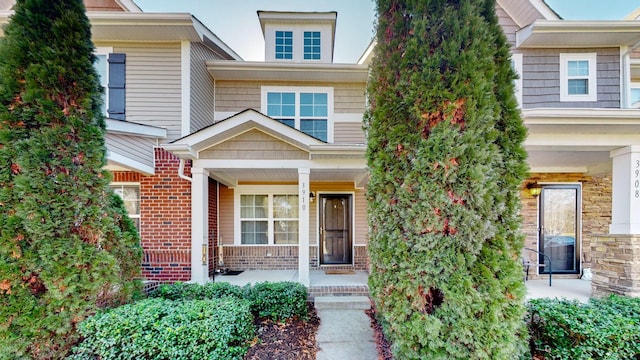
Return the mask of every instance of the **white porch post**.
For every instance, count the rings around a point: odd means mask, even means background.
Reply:
[[[307,287],[310,285],[309,268],[309,196],[310,188],[309,186],[310,168],[299,168],[298,171],[299,177],[298,182],[299,194],[299,252],[298,281]]]
[[[610,234],[640,234],[640,145],[632,145],[611,151],[612,163],[613,168],[612,175],[612,222],[609,229]]]
[[[208,184],[209,174],[207,170],[200,168],[191,168],[192,180],[191,203],[191,281],[197,283],[204,284],[209,280],[208,267]]]

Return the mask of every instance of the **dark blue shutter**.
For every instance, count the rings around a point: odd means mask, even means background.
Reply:
[[[121,120],[125,120],[125,82],[126,54],[122,53],[110,53],[108,59],[109,67],[108,96],[108,117],[112,119]]]

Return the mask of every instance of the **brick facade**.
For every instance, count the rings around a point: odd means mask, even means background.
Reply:
[[[608,233],[608,227],[611,222],[611,209],[612,183],[610,175],[595,177],[574,173],[533,173],[530,178],[524,181],[521,194],[523,223],[522,230],[526,236],[525,247],[533,249],[538,249],[538,199],[532,197],[526,190],[526,185],[533,182],[544,183],[582,183],[582,245],[579,257],[581,263],[580,269],[592,267],[591,241],[598,235]],[[535,267],[530,267],[529,278],[538,278]]]
[[[142,267],[143,276],[146,280],[165,281],[188,281],[191,277],[191,183],[178,177],[179,160],[176,156],[161,149],[155,149],[155,155],[156,163],[154,176],[142,176],[140,180],[141,206],[141,223],[140,228],[141,242],[144,252]],[[190,165],[187,161],[185,168],[185,175],[190,176]]]

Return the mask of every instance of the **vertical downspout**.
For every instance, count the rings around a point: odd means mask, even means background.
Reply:
[[[192,182],[192,178],[189,177],[184,174],[185,162],[185,160],[184,159],[180,159],[178,172],[178,176],[182,179]]]

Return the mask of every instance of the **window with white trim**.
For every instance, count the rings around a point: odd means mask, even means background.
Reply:
[[[303,55],[304,60],[321,60],[321,31],[305,31],[303,37],[304,44]]]
[[[518,78],[514,80],[515,95],[518,103],[518,107],[521,108],[522,106],[523,82],[523,53],[517,53],[515,54],[511,54],[511,64],[513,69],[518,76]]]
[[[272,187],[271,192],[254,192],[259,189],[255,187],[238,187],[236,199],[236,226],[237,232],[236,243],[243,245],[279,245],[298,244],[299,233],[298,212],[299,206],[298,202],[297,187],[284,186],[286,187]]]
[[[560,53],[560,101],[597,101],[597,53]]]
[[[633,82],[631,83],[630,96],[630,107],[633,108],[640,108],[640,82]]]
[[[140,187],[139,183],[119,183],[111,183],[110,186],[116,194],[120,196],[124,203],[124,206],[135,225],[138,230],[140,229]]]
[[[112,48],[108,47],[98,47],[95,51],[96,60],[94,63],[94,67],[99,77],[100,84],[103,89],[102,98],[103,102],[101,108],[102,114],[107,115],[108,93],[108,72],[109,68],[108,63],[108,54],[113,52]]]
[[[300,87],[296,88],[280,87],[262,87],[262,112],[271,117],[287,125],[303,132],[322,141],[329,142],[333,142],[333,124],[331,116],[333,112],[333,88],[306,88]]]
[[[293,31],[276,31],[275,36],[275,59],[293,59]]]

